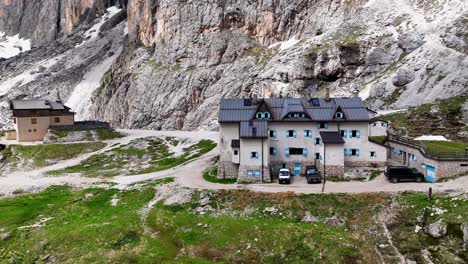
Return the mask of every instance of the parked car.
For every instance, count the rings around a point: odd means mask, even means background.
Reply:
[[[282,168],[284,169],[280,169],[279,174],[279,183],[282,184],[282,183],[286,184],[290,184],[291,180],[291,174],[289,170],[289,169]]]
[[[312,183],[321,183],[321,177],[320,173],[317,168],[316,166],[307,166],[306,169],[306,177],[307,183],[311,184]]]
[[[410,168],[405,166],[387,166],[385,170],[385,174],[389,181],[393,183],[404,182],[412,181],[421,182],[425,181],[425,175],[415,169]]]

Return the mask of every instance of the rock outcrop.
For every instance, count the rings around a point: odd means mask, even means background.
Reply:
[[[216,129],[217,108],[221,97],[264,96],[322,96],[326,87],[336,96],[361,95],[373,109],[401,108],[432,102],[438,99],[468,94],[468,67],[466,18],[468,14],[468,3],[463,0],[442,0],[435,3],[429,0],[366,1],[304,0],[253,1],[139,0],[122,1],[86,0],[50,0],[44,1],[0,0],[0,30],[31,39],[36,49],[0,64],[0,97],[5,86],[10,87],[4,99],[20,96],[50,96],[54,92],[48,90],[60,90],[61,96],[73,104],[82,119],[103,119],[118,127],[158,129]],[[54,66],[58,73],[68,69],[68,74],[57,74],[46,69],[42,74],[18,80],[18,76],[29,70],[24,62],[32,61],[30,65],[67,53],[66,62],[80,67]],[[112,5],[126,9],[123,13],[106,18],[106,8]],[[82,89],[87,90],[84,103],[79,102]],[[51,12],[47,19],[40,15],[47,10]],[[92,83],[90,90],[84,88],[87,82]],[[79,44],[85,40],[87,49]],[[109,19],[103,25],[101,19]]]

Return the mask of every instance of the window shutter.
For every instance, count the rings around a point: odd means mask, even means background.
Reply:
[[[347,130],[343,130],[344,134],[343,138],[347,138]]]
[[[325,122],[325,129],[328,129],[328,122]]]
[[[296,138],[296,130],[294,130],[293,133],[294,138]]]
[[[273,137],[276,138],[277,137],[276,130],[274,130],[273,133]]]
[[[344,155],[345,157],[348,156],[348,152],[346,148],[344,150]]]
[[[358,158],[360,154],[360,150],[358,149],[356,149],[356,155]]]
[[[307,138],[308,137],[307,132],[308,134],[307,130],[304,130],[304,138]]]
[[[289,130],[286,130],[286,138],[289,138]]]
[[[357,130],[356,133],[357,138],[360,138],[360,130]]]
[[[305,156],[309,155],[308,154],[307,148],[304,148],[303,151],[303,155]]]
[[[247,172],[249,177],[252,177],[253,175],[253,171],[252,170],[248,170]]]
[[[285,151],[285,156],[288,157],[289,157],[289,148],[286,148]]]
[[[317,127],[319,130],[320,128],[320,122],[318,122]]]
[[[273,156],[276,156],[277,154],[277,149],[275,148],[273,148]]]

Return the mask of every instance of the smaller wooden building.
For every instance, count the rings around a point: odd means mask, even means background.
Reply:
[[[6,133],[6,138],[9,140],[16,140],[19,142],[43,141],[51,126],[70,126],[74,125],[74,117],[75,113],[71,111],[71,109],[58,100],[54,101],[39,99],[32,100],[14,100],[10,101],[10,108],[13,112],[14,124],[14,130],[8,131]]]

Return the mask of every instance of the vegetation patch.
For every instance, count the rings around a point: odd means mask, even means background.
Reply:
[[[448,99],[439,100],[432,104],[425,104],[415,107],[409,108],[407,112],[400,112],[381,116],[381,118],[390,122],[392,127],[396,129],[399,133],[407,136],[414,137],[420,136],[425,134],[442,135],[447,135],[452,139],[461,139],[458,133],[464,131],[466,125],[463,120],[462,106],[468,100],[468,96],[459,96]]]
[[[243,53],[241,57],[244,58],[251,57],[255,57],[257,60],[257,64],[264,64],[268,63],[274,55],[272,50],[267,47],[263,47],[257,46],[259,47],[253,47],[248,49]]]
[[[398,201],[401,207],[401,209],[395,221],[391,224],[389,228],[394,239],[394,243],[399,248],[400,252],[408,258],[421,263],[426,263],[421,250],[427,250],[433,263],[468,263],[468,253],[463,247],[463,236],[461,230],[461,225],[467,223],[468,215],[468,200],[466,196],[451,196],[435,194],[430,201],[425,194],[415,193],[404,193],[398,197]],[[431,237],[425,230],[429,224],[432,224],[440,220],[441,220],[446,227],[448,231],[439,238]]]
[[[189,200],[183,203],[166,205],[161,201],[148,209],[158,191],[155,187],[167,183],[164,179],[139,186],[140,189],[124,190],[93,188],[82,190],[75,190],[65,186],[53,186],[41,193],[21,195],[14,198],[0,200],[0,262],[13,263],[53,262],[60,263],[300,263],[381,263],[381,258],[388,259],[395,257],[380,223],[376,220],[385,208],[392,208],[393,217],[385,218],[394,245],[405,258],[424,263],[422,250],[429,250],[432,263],[467,263],[468,256],[463,247],[463,236],[459,228],[468,218],[468,199],[464,196],[434,194],[432,202],[423,193],[404,193],[396,195],[378,193],[370,194],[321,194],[297,195],[290,193],[258,193],[240,190],[208,191],[194,191]],[[433,238],[424,232],[423,220],[430,224],[442,219],[447,225],[447,233],[439,238]],[[425,209],[427,217],[423,217]]]
[[[49,171],[48,174],[53,176],[58,175],[74,173],[80,173],[87,177],[112,177],[118,175],[135,175],[149,173],[169,169],[199,157],[215,148],[217,144],[210,140],[202,140],[197,143],[192,144],[180,141],[172,137],[161,138],[155,137],[135,140],[126,145],[116,147],[106,152],[92,156],[81,163],[61,170]],[[175,153],[174,150],[180,148],[180,153]]]
[[[100,141],[101,140],[110,140],[124,137],[125,136],[121,133],[112,129],[102,128],[98,128],[95,130]]]
[[[386,140],[386,136],[369,136],[369,141],[375,142],[380,144],[384,144]]]
[[[42,167],[50,165],[62,160],[65,160],[77,157],[82,154],[94,152],[105,147],[107,145],[102,142],[95,142],[91,143],[60,144],[46,144],[29,146],[17,145],[13,145],[7,148],[7,162],[14,163],[18,166],[30,165],[34,167]]]

